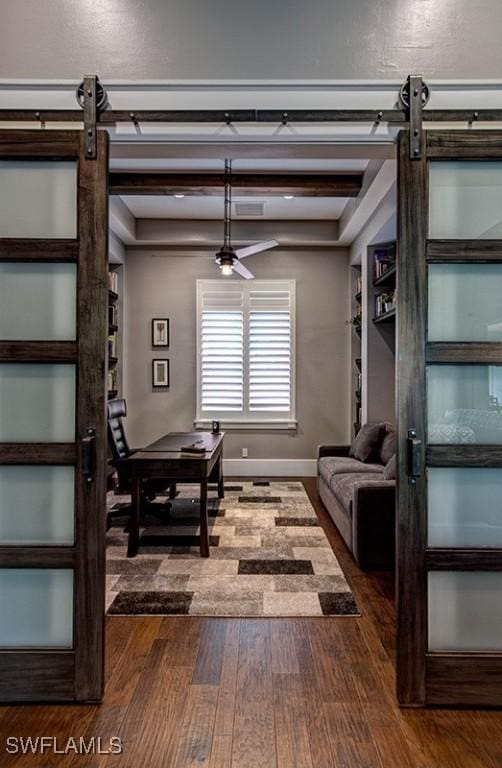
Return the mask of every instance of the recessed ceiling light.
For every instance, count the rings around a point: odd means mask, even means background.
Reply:
[[[294,197],[295,196],[291,194],[287,194],[283,196],[285,200],[292,200]]]
[[[186,196],[184,194],[178,193],[173,196],[177,199],[182,199]]]

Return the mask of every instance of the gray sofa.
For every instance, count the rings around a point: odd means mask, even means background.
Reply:
[[[386,440],[388,450],[382,450],[381,443],[368,461],[363,462],[350,456],[351,446],[320,445],[318,451],[318,492],[327,510],[350,551],[361,569],[393,569],[395,558],[395,480],[387,480],[383,477],[385,465],[390,458],[388,454],[392,438],[395,453],[395,435],[390,425],[383,425],[382,438]]]

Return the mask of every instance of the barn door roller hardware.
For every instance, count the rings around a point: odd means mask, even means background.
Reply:
[[[85,145],[85,155],[87,159],[96,159],[96,140],[97,122],[101,111],[104,110],[107,104],[107,95],[99,79],[96,75],[86,75],[77,89],[77,101],[83,109],[84,117]]]
[[[427,84],[423,82],[421,75],[409,75],[406,81],[401,88],[399,95],[400,102],[407,111],[407,119],[409,123],[410,135],[410,159],[420,160],[422,156],[423,120],[423,109],[429,101],[430,95],[430,90]]]
[[[380,110],[376,109],[236,109],[232,110],[216,109],[144,109],[135,111],[109,108],[107,95],[97,76],[86,76],[76,91],[79,109],[0,109],[0,122],[82,122],[82,109],[86,128],[86,155],[90,158],[95,156],[96,124],[106,129],[121,123],[132,122],[135,126],[144,123],[224,123],[228,125],[242,123],[290,124],[295,123],[373,123],[377,125],[385,122],[392,127],[409,127],[411,132],[410,150],[412,159],[419,159],[422,155],[422,122],[452,122],[463,123],[502,122],[502,108],[478,109],[425,109],[430,97],[430,89],[420,75],[410,75],[400,89],[398,102],[393,108]]]

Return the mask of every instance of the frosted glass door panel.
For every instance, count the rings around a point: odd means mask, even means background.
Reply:
[[[43,341],[64,340],[71,341],[76,339],[76,268],[75,264],[39,263],[0,263],[0,340],[39,340]]]
[[[72,545],[74,540],[74,468],[70,466],[0,466],[0,545],[33,544]]]
[[[502,341],[502,264],[434,264],[429,266],[429,292],[428,341]]]
[[[495,239],[502,238],[502,161],[481,161],[458,160],[454,161],[430,161],[429,190],[429,238],[474,239]]]
[[[502,444],[502,366],[476,365],[430,365],[427,369],[427,393],[428,443],[477,444]]]
[[[75,366],[67,364],[0,364],[0,442],[75,442]]]
[[[502,572],[458,572],[438,571],[428,573],[428,626],[430,651],[502,651]]]
[[[73,644],[73,571],[68,569],[0,569],[0,614],[2,618],[0,625],[0,647],[33,648],[53,647],[62,648],[71,648]]]
[[[19,161],[0,161],[0,238],[75,238],[77,233],[77,166],[75,162]]]
[[[428,545],[434,547],[502,547],[502,469],[472,468],[429,468],[427,472],[428,480]]]

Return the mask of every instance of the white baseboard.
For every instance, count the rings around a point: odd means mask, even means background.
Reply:
[[[316,476],[317,470],[317,463],[315,459],[224,459],[224,475],[229,476],[258,477],[278,477],[282,476],[301,477],[312,477]]]

